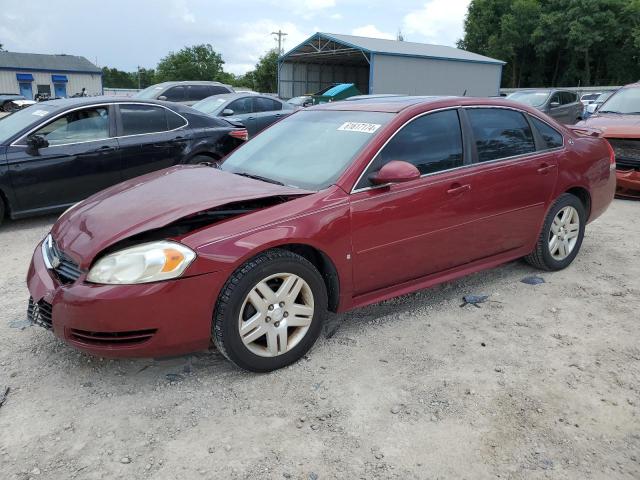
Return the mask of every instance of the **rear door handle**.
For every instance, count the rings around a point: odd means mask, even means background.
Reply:
[[[471,185],[469,184],[462,185],[458,183],[453,183],[447,191],[447,194],[452,195],[459,195],[471,190]]]
[[[116,150],[116,147],[107,145],[105,145],[98,148],[98,150],[102,153],[111,151]]]
[[[540,166],[537,170],[538,173],[544,175],[548,173],[555,168],[556,168],[556,165],[552,165],[544,163],[540,165]]]

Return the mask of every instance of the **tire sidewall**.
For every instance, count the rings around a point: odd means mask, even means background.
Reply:
[[[544,261],[551,270],[560,270],[565,268],[572,263],[579,252],[583,241],[586,223],[586,214],[585,209],[580,199],[573,195],[569,194],[565,194],[553,205],[546,218],[543,229],[544,240],[542,251]],[[575,245],[570,255],[561,261],[554,259],[549,250],[548,239],[552,223],[559,211],[568,206],[575,208],[578,213],[580,223],[578,237]]]
[[[265,372],[281,368],[294,362],[303,356],[314,344],[321,331],[327,307],[327,296],[325,284],[319,272],[308,261],[297,261],[292,258],[275,257],[267,260],[251,270],[240,279],[229,298],[223,313],[218,305],[216,309],[214,321],[221,327],[227,356],[237,365],[248,370],[259,372]],[[279,273],[291,273],[297,275],[305,280],[313,293],[314,301],[314,313],[310,327],[303,339],[293,349],[286,353],[275,357],[262,357],[251,352],[243,343],[238,330],[238,321],[240,310],[247,295],[256,284],[267,277]]]

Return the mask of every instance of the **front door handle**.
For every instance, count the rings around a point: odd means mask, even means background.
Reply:
[[[540,165],[540,166],[537,170],[538,173],[544,175],[548,173],[555,168],[556,168],[556,165],[544,163]]]
[[[470,184],[466,184],[462,185],[461,184],[456,182],[451,185],[447,191],[447,194],[452,195],[459,195],[471,190],[471,186]]]
[[[100,147],[99,147],[98,151],[101,153],[108,152],[112,151],[116,149],[116,147],[107,145],[105,145]]]

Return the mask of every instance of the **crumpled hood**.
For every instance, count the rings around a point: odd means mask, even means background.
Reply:
[[[576,126],[584,126],[601,130],[604,137],[621,138],[640,138],[640,115],[606,114],[600,114],[596,113],[587,119],[576,124]]]
[[[247,178],[205,166],[177,166],[129,180],[102,191],[81,202],[57,221],[51,232],[60,249],[78,261],[81,268],[88,268],[96,255],[110,245],[136,234],[165,226],[186,216],[234,202],[277,196],[300,195],[312,193],[304,190],[272,184]]]

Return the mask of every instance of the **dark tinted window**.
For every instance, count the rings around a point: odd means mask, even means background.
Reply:
[[[545,144],[545,148],[557,148],[563,146],[563,138],[561,134],[553,128],[544,122],[534,117],[530,117],[534,126],[538,131],[542,137]]]
[[[478,160],[482,162],[534,152],[535,146],[532,132],[523,114],[512,110],[491,108],[480,108],[478,109],[468,109],[467,111],[475,139],[478,155]]]
[[[158,132],[167,131],[167,118],[165,108],[148,105],[126,105],[122,104],[120,107],[122,121],[123,135],[131,135]]]
[[[212,85],[214,86],[209,86],[207,87],[209,92],[208,96],[230,93],[232,91],[228,88],[223,86],[218,86]]]
[[[559,93],[555,93],[551,98],[550,100],[550,104],[553,103],[561,104],[560,94]],[[552,107],[554,108],[558,107],[556,106]]]
[[[282,105],[278,102],[272,99],[261,97],[256,97],[252,100],[254,100],[254,111],[259,112],[273,111],[282,109]]]
[[[187,123],[184,118],[177,114],[171,111],[165,110],[167,117],[168,125],[168,129],[171,130],[176,129],[183,126]]]
[[[252,112],[252,100],[250,97],[246,97],[233,101],[225,108],[233,110],[234,114],[246,114]]]
[[[563,104],[568,104],[573,103],[577,101],[577,95],[573,93],[569,92],[560,92],[560,97],[562,105]]]
[[[173,101],[175,102],[184,101],[185,99],[186,88],[183,86],[177,86],[169,89],[165,92],[160,95],[166,97],[166,101]]]
[[[193,101],[198,101],[210,96],[208,86],[204,85],[192,85],[188,87],[188,100]]]
[[[399,160],[411,163],[417,167],[421,174],[427,174],[462,166],[463,160],[462,136],[457,111],[450,110],[426,115],[414,120],[400,130],[389,142],[378,155],[359,184],[358,188],[369,186],[368,176],[379,170],[383,165],[393,160]]]

